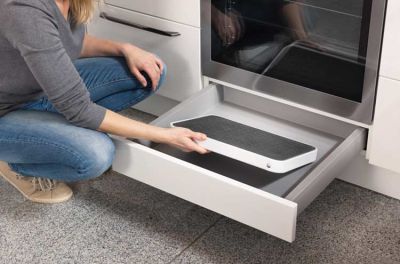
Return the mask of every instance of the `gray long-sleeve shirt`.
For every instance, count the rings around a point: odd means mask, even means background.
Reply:
[[[97,129],[104,118],[106,109],[93,103],[85,85],[73,64],[74,60],[78,58],[81,52],[85,29],[83,25],[75,26],[65,19],[54,0],[0,0],[0,116],[17,108],[24,103],[46,96],[54,106],[67,120],[76,125],[93,129]]]

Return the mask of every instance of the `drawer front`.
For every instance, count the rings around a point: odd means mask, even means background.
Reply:
[[[191,164],[151,149],[142,145],[121,139],[116,139],[115,144],[117,150],[113,170],[176,196],[226,216],[288,241],[294,241],[297,213],[297,204],[274,195],[262,191]]]
[[[332,144],[320,158],[317,164],[299,169],[292,176],[297,177],[297,172],[304,173],[297,183],[293,183],[294,187],[286,192],[278,190],[288,183],[284,181],[292,181],[291,174],[281,179],[272,174],[266,174],[265,177],[273,177],[267,188],[259,187],[259,183],[252,181],[259,176],[257,172],[251,169],[239,177],[209,169],[179,157],[168,153],[156,146],[148,147],[144,141],[140,144],[120,138],[114,138],[117,150],[113,169],[118,172],[216,212],[282,239],[291,242],[295,239],[297,215],[320,193],[351,160],[359,154],[364,145],[365,130],[356,128],[344,138],[335,143],[330,142],[327,135],[319,137],[316,132],[316,140],[327,140],[319,146],[322,150],[324,144]],[[156,120],[153,124],[160,126],[165,126],[172,121],[180,120],[189,116],[195,117],[218,108],[219,100],[224,97],[221,90],[215,87],[211,87],[201,91]],[[307,135],[309,129],[294,127],[287,134],[292,133],[296,136],[299,129]],[[238,112],[233,111],[233,115],[240,113],[247,119],[246,110],[238,107]],[[249,113],[249,116],[261,118],[255,122],[264,120],[259,113]],[[213,163],[222,167],[229,164],[223,164],[218,161],[207,160],[207,163]],[[276,132],[287,126],[276,123]],[[275,186],[276,190],[269,191],[270,186]],[[234,169],[226,170],[232,172],[238,164],[233,164]],[[270,124],[274,124],[274,117]]]
[[[128,42],[159,55],[167,66],[168,70],[166,82],[158,92],[159,95],[178,101],[182,101],[201,89],[201,73],[200,50],[200,29],[157,18],[142,14],[118,8],[106,6],[101,10],[106,14],[109,19],[101,18],[98,14],[88,28],[89,33],[98,37],[109,39],[122,42]],[[180,34],[173,36],[167,36],[154,32],[154,29],[158,31],[175,32]],[[149,31],[128,25],[131,24],[151,28],[153,31]]]
[[[136,0],[132,1],[122,0],[105,0],[105,3],[138,12],[150,15],[185,24],[189,25],[200,28],[200,0],[167,0],[169,1],[161,0]]]
[[[390,78],[400,80],[400,49],[399,51],[400,36],[398,33],[398,29],[400,26],[400,1],[396,0],[388,0],[385,27],[383,45],[382,50],[382,54],[380,75]]]

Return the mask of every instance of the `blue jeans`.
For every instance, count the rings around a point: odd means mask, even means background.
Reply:
[[[107,134],[92,130],[75,126],[66,121],[64,117],[58,113],[45,96],[39,100],[28,103],[17,110],[9,113],[0,118],[0,160],[8,162],[12,169],[21,175],[47,178],[69,182],[84,180],[99,176],[111,166],[114,156],[115,148],[113,143]],[[150,87],[143,87],[130,72],[123,58],[109,57],[99,58],[78,59],[74,64],[90,93],[92,101],[114,111],[120,111],[136,104],[152,94],[151,82],[146,75]],[[159,86],[164,82],[165,76],[165,70],[161,76]]]

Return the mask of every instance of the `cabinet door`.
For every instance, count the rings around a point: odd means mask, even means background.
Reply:
[[[397,81],[380,76],[377,98],[374,122],[371,134],[370,145],[370,163],[375,165],[395,171],[400,173],[400,91],[400,81]]]
[[[143,14],[112,6],[107,5],[102,9],[103,17],[98,14],[88,27],[89,33],[99,37],[124,42],[129,42],[142,48],[150,51],[160,56],[168,67],[167,80],[157,94],[176,101],[183,101],[201,89],[201,73],[200,50],[200,29],[198,28]],[[168,36],[154,32],[154,28],[158,31],[172,32],[174,35]],[[147,30],[150,27],[152,31]]]
[[[400,0],[388,0],[385,28],[383,47],[382,54],[381,66],[380,75],[386,77],[394,79],[400,80],[400,48],[399,50],[400,40],[399,28],[400,26]]]
[[[130,10],[149,15],[184,24],[189,25],[196,27],[200,27],[200,0],[167,0],[169,1],[161,0],[136,0],[132,1],[122,0],[105,0],[104,3]]]

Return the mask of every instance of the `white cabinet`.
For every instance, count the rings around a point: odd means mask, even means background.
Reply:
[[[211,85],[177,106],[153,122],[157,126],[168,127],[171,122],[210,114],[220,116],[301,142],[315,146],[318,150],[318,157],[316,162],[285,174],[274,174],[213,153],[204,156],[194,153],[185,153],[164,145],[144,145],[120,138],[115,138],[116,152],[113,169],[118,172],[162,190],[285,240],[291,242],[295,239],[297,215],[309,205],[324,189],[363,149],[365,140],[365,130],[348,124],[274,102],[247,92],[225,87]],[[286,114],[285,119],[277,118],[283,107]],[[251,105],[243,105],[244,101],[252,101]],[[250,108],[257,106],[257,112]]]
[[[98,13],[96,17],[88,27],[89,33],[99,37],[124,42],[129,42],[151,52],[160,56],[167,66],[168,70],[166,81],[157,94],[176,101],[182,101],[201,89],[200,33],[199,28],[144,14],[108,5],[105,5],[101,11],[105,13],[107,17],[101,18]],[[114,1],[117,2],[132,3],[136,1]],[[164,32],[172,33],[170,36],[161,33]],[[135,6],[135,4],[129,4],[129,6]]]
[[[399,32],[400,24],[400,0],[388,0],[385,28],[382,55],[380,74],[382,76],[394,79],[400,80],[400,36]]]
[[[400,81],[389,79],[384,77],[380,77],[379,81],[375,113],[374,122],[370,135],[371,136],[369,148],[369,159],[371,164],[375,165],[395,171],[400,173]]]
[[[157,17],[162,18],[169,20],[196,27],[200,27],[200,0],[134,0],[105,0],[104,2],[110,5],[116,6]]]
[[[400,25],[400,1],[396,0],[388,0],[385,28],[382,52],[380,75],[378,84],[374,120],[370,133],[368,149],[370,163],[396,172],[400,173],[400,108],[400,35],[398,32]]]

